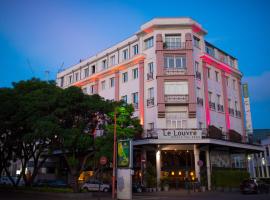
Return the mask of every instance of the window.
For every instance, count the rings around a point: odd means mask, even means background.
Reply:
[[[206,53],[214,57],[215,57],[214,48],[206,45],[205,49],[206,47],[205,51],[206,49]]]
[[[194,46],[198,48],[200,48],[200,39],[195,36],[193,37],[194,41]]]
[[[89,68],[88,67],[84,69],[84,78],[88,77],[89,75]]]
[[[152,122],[153,123],[148,123],[148,127],[147,130],[154,130],[154,123]]]
[[[215,78],[218,83],[219,81],[219,72],[215,71]]]
[[[234,62],[232,58],[231,58],[229,62],[229,64],[232,68],[234,66]]]
[[[207,75],[210,80],[211,77],[211,69],[209,68],[207,68]]]
[[[105,80],[101,82],[102,90],[104,90],[106,85],[104,84],[106,84]]]
[[[235,111],[238,111],[238,103],[239,102],[235,101]]]
[[[136,93],[132,93],[132,103],[134,104],[138,104],[138,92],[134,92]],[[136,109],[136,106],[135,107]]]
[[[150,88],[148,88],[148,99],[154,98],[154,88],[152,87]]]
[[[195,61],[195,72],[199,72],[199,62]]]
[[[231,99],[229,97],[228,102],[228,107],[231,108],[232,108],[231,103]]]
[[[111,66],[115,65],[115,55],[114,55],[110,57],[110,62]]]
[[[79,73],[75,73],[75,81],[78,81],[79,79]]]
[[[202,129],[203,127],[203,123],[201,122],[199,122],[199,129]]]
[[[197,88],[197,97],[201,98],[202,97],[201,90],[198,86]]]
[[[138,68],[136,68],[132,70],[132,73],[133,79],[137,79],[138,77]]]
[[[95,90],[94,92],[94,85],[91,85],[90,88],[90,93],[93,94],[94,94]]]
[[[61,77],[60,80],[60,86],[63,87],[64,85],[64,77]]]
[[[164,67],[167,68],[186,68],[186,58],[183,56],[176,55],[170,56],[166,56],[165,54],[164,59]]]
[[[149,73],[153,73],[154,71],[154,69],[153,62],[149,62],[151,63],[148,63],[148,71]]]
[[[115,85],[115,78],[113,77],[111,78],[110,79],[110,87],[114,87]]]
[[[128,49],[124,49],[126,50],[123,50],[123,60],[127,60],[128,58]]]
[[[217,99],[216,103],[219,105],[221,105],[221,95],[217,94],[217,98],[216,101]]]
[[[92,67],[91,65],[91,70],[92,74],[94,74],[96,70],[95,69],[95,65],[93,65]]]
[[[68,81],[69,79],[69,84],[73,83],[72,82],[72,75],[71,75],[67,78],[69,78]]]
[[[133,55],[137,55],[139,52],[138,45],[134,45],[133,48]]]
[[[212,91],[211,93],[209,90],[208,95],[209,102],[212,102]]]
[[[125,95],[121,97],[121,100],[125,102],[126,104],[127,102],[127,95]]]
[[[181,48],[181,36],[179,35],[166,35],[165,38],[165,45],[167,46],[164,46],[168,49],[177,49]]]
[[[105,58],[102,62],[102,69],[106,69],[107,67],[107,62]]]
[[[188,83],[186,82],[165,82],[165,95],[187,95],[188,93]]]
[[[233,78],[233,83],[232,81],[233,85],[233,88],[235,91],[236,87],[236,82]]]
[[[145,49],[147,49],[153,47],[153,37],[151,37],[149,38],[144,41],[145,45]]]
[[[128,72],[126,72],[122,74],[122,82],[124,82],[124,83],[128,81]]]
[[[166,128],[187,128],[187,112],[169,112],[171,113],[167,113],[165,114],[166,120]]]

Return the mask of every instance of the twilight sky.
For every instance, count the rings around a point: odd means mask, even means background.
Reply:
[[[168,1],[136,0],[111,1],[107,0],[81,0],[0,0],[0,87],[10,87],[12,82],[30,78],[34,76],[45,79],[45,71],[50,71],[49,78],[55,80],[56,74],[63,62],[65,68],[76,63],[82,58],[88,57],[132,35],[139,29],[140,25],[155,17],[174,17],[189,16],[200,22],[208,32],[206,39],[210,42],[238,58],[240,70],[244,73],[243,82],[248,81],[251,99],[251,109],[254,128],[270,128],[270,121],[268,115],[270,111],[270,67],[269,63],[270,53],[270,0],[228,0],[224,1],[210,0],[172,0]]]

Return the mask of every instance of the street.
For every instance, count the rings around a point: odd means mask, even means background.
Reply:
[[[170,191],[168,192],[142,193],[133,194],[133,200],[163,200],[168,199],[173,200],[177,200],[181,199],[186,200],[198,200],[196,199],[205,200],[237,200],[241,199],[250,200],[270,200],[270,194],[258,194],[244,195],[237,192],[213,192],[197,193],[193,193],[193,192],[189,194],[185,191]],[[81,193],[77,194],[69,193],[53,193],[31,192],[22,192],[0,191],[0,200],[30,200],[34,199],[43,200],[65,200],[69,199],[78,200],[107,200],[111,199],[110,193],[103,193],[98,196],[98,193]]]

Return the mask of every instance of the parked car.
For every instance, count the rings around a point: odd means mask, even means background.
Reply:
[[[109,192],[111,190],[111,186],[110,184],[106,184],[98,180],[97,180],[91,179],[93,180],[89,180],[84,183],[81,187],[81,189],[89,191],[98,191]]]
[[[132,186],[132,191],[136,193],[140,193],[143,192],[144,188],[145,190],[144,186],[143,186],[139,183],[133,183]]]
[[[265,183],[262,181],[254,179],[247,179],[249,180],[245,180],[241,183],[240,188],[240,189],[243,194],[262,193],[268,193],[269,191],[269,185]]]

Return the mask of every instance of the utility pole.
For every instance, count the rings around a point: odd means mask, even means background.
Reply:
[[[112,199],[114,200],[115,198],[115,189],[116,173],[116,148],[117,150],[116,145],[117,140],[116,133],[116,123],[117,119],[116,114],[116,110],[115,108],[114,115],[114,136],[113,151],[113,169],[112,184]]]

